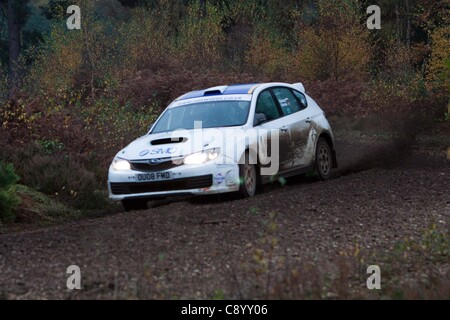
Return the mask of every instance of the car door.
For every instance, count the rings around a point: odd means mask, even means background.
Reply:
[[[292,158],[289,151],[291,141],[288,127],[284,123],[281,111],[278,104],[275,101],[272,93],[269,88],[259,94],[256,104],[255,114],[261,113],[265,115],[267,121],[259,125],[258,128],[267,130],[267,144],[266,149],[270,157],[278,156],[279,164],[279,171],[283,171],[292,168]],[[278,150],[273,150],[278,154],[270,154],[272,149],[273,139],[278,139]],[[276,136],[272,130],[277,130],[278,134]]]
[[[310,111],[307,107],[307,101],[305,96],[299,92],[286,87],[277,87],[272,90],[276,99],[279,104],[284,116],[284,125],[289,129],[290,137],[289,155],[292,162],[292,167],[301,167],[310,165],[313,157],[314,148],[311,148],[311,118]]]

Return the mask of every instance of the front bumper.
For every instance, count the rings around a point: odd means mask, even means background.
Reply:
[[[239,190],[239,168],[237,163],[231,162],[224,163],[223,161],[212,161],[197,165],[181,165],[164,171],[171,171],[173,176],[173,180],[145,182],[136,182],[136,174],[145,172],[133,170],[118,171],[110,167],[108,177],[108,188],[110,200],[120,200],[134,198],[152,198],[179,195],[200,195],[233,192]]]

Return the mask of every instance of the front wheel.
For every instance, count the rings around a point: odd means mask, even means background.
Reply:
[[[140,210],[146,210],[148,201],[147,199],[125,199],[121,201],[125,211]]]
[[[249,159],[249,154],[248,150],[245,154],[245,160],[243,164],[239,164],[239,190],[238,192],[240,197],[243,198],[253,197],[255,195],[258,182],[257,175],[256,166]]]
[[[327,141],[323,138],[319,138],[317,144],[316,148],[315,163],[315,171],[318,176],[321,180],[325,180],[329,179],[332,175],[333,159],[331,149]]]

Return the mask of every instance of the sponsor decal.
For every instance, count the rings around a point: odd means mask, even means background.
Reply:
[[[139,156],[143,157],[144,156],[148,155],[150,151],[148,150],[142,150],[139,154]]]
[[[169,155],[176,154],[174,153],[178,152],[178,148],[172,147],[167,148],[167,147],[165,148],[155,148],[150,150],[146,149],[147,150],[142,150],[139,154],[140,157],[143,157],[149,155],[156,155],[161,154],[161,155],[165,154]]]
[[[214,177],[214,181],[218,184],[220,184],[224,182],[225,180],[225,176],[220,173],[218,174]]]
[[[174,147],[171,147],[167,148],[157,148],[150,150],[149,154],[152,155],[162,154],[166,154],[170,155],[175,154],[178,150],[178,148]]]
[[[190,104],[207,102],[220,101],[249,101],[251,100],[251,96],[243,95],[223,95],[219,96],[203,97],[194,98],[178,101],[172,105],[175,107],[186,105]]]

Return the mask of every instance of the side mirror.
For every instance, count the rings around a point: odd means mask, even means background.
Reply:
[[[267,119],[265,114],[261,113],[255,113],[255,115],[253,125],[254,127],[266,122],[267,122]]]
[[[148,133],[154,125],[156,123],[151,123],[148,128]]]

